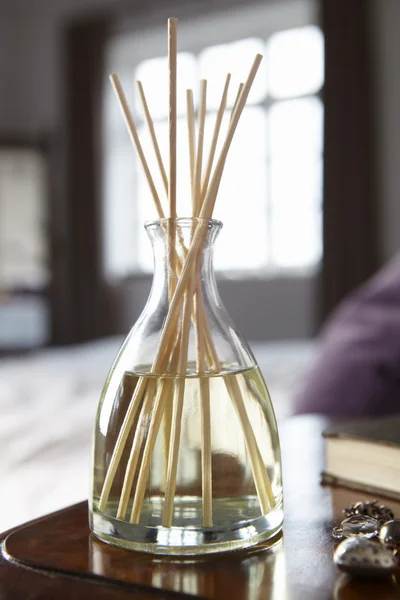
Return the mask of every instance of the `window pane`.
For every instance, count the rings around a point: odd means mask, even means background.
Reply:
[[[142,81],[148,105],[153,119],[166,118],[168,114],[168,61],[166,56],[140,62],[135,72],[134,79]],[[186,110],[186,88],[192,88],[196,90],[197,82],[195,57],[189,53],[178,53],[177,64],[177,110],[178,114],[183,114]],[[135,92],[135,107],[138,114],[142,115],[142,110],[140,100]]]
[[[322,87],[324,76],[324,45],[322,32],[318,27],[310,26],[291,30],[274,34],[270,39],[267,45],[267,55],[268,71],[269,93],[276,98],[284,98],[317,92]]]
[[[271,205],[285,205],[288,209],[299,207],[306,210],[319,210],[322,198],[322,161],[320,157],[316,156],[309,156],[299,153],[298,156],[294,156],[273,158],[270,163],[270,175]]]
[[[275,157],[282,156],[286,158],[293,156],[297,157],[301,154],[304,156],[314,156],[322,153],[323,141],[323,108],[322,103],[318,98],[312,97],[299,100],[280,102],[273,104],[269,112],[269,130],[270,154]]]
[[[35,290],[41,292],[49,281],[47,239],[46,234],[47,207],[46,200],[46,163],[42,156],[36,151],[27,149],[10,149],[0,149],[0,290],[12,293],[21,289]]]
[[[214,215],[225,223],[216,250],[216,259],[215,264],[218,269],[255,269],[265,267],[267,258],[266,211],[267,176],[266,169],[266,116],[263,109],[248,107],[244,112],[229,154],[216,204]]]
[[[208,107],[215,110],[220,104],[224,82],[229,71],[232,75],[228,99],[228,106],[232,105],[235,99],[239,83],[245,81],[254,59],[257,53],[264,54],[264,44],[261,39],[249,38],[229,44],[223,44],[207,48],[199,55],[200,71],[200,77],[208,79]],[[262,61],[248,99],[248,103],[256,103],[263,99],[266,93],[266,74],[264,61]]]
[[[113,146],[112,152],[108,153],[105,168],[104,195],[104,268],[107,275],[113,277],[123,277],[133,271],[137,266],[135,234],[136,226],[134,187],[134,151],[129,141]]]
[[[322,103],[315,97],[277,103],[271,107],[269,115],[270,163],[270,205],[272,248],[272,264],[281,267],[303,267],[315,264],[321,256],[321,239],[320,211],[322,195]]]
[[[283,205],[276,205],[271,208],[272,232],[272,262],[275,266],[282,267],[305,267],[315,265],[321,257],[322,240],[321,229],[321,213],[314,210],[303,210],[300,206],[294,207],[290,207]]]

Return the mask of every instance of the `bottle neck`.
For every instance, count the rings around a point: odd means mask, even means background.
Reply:
[[[210,303],[220,303],[214,267],[214,239],[210,244],[206,245],[203,250],[201,256],[201,261],[197,276],[200,280],[200,283],[203,295]]]
[[[130,341],[133,359],[138,372],[171,373],[208,373],[235,372],[254,367],[255,362],[251,352],[224,307],[217,290],[214,268],[214,244],[221,225],[219,221],[195,219],[167,219],[148,224],[146,228],[152,244],[154,259],[154,275],[152,289],[147,303],[131,332]]]
[[[167,219],[148,224],[147,229],[153,249],[154,265],[154,272],[153,283],[149,301],[156,304],[166,297],[170,300],[188,256],[195,236],[200,240],[200,244],[196,245],[196,255],[192,255],[191,270],[191,279],[195,287],[201,290],[204,296],[210,301],[218,302],[218,295],[213,263],[214,251],[214,244],[222,224],[217,221],[193,218],[172,220]],[[201,231],[196,230],[201,226]]]

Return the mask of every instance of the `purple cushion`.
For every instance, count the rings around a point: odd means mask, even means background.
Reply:
[[[318,358],[302,389],[295,402],[295,412],[299,414],[312,412],[335,416],[385,415],[400,412],[400,256],[393,260],[375,276],[354,293],[345,299],[327,322],[320,335],[320,344]]]

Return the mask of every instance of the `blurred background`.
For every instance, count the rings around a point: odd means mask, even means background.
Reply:
[[[156,214],[108,81],[110,71],[118,72],[134,111],[150,164],[155,165],[133,82],[142,79],[165,157],[167,136],[166,18],[173,15],[179,18],[179,154],[179,213],[185,214],[189,193],[184,88],[193,87],[197,103],[199,79],[206,76],[209,85],[205,141],[208,145],[227,69],[233,73],[232,97],[258,51],[265,57],[239,126],[225,174],[215,214],[225,225],[217,245],[216,265],[222,298],[242,333],[250,341],[266,377],[280,420],[292,414],[296,383],[309,368],[317,351],[314,337],[321,324],[341,300],[395,255],[399,248],[400,205],[398,200],[400,143],[399,128],[400,82],[398,77],[400,4],[394,0],[266,0],[262,2],[237,0],[146,0],[0,0],[0,391],[2,456],[0,472],[11,492],[2,496],[3,514],[0,529],[85,496],[90,432],[101,387],[118,346],[141,312],[151,285],[152,255],[142,224]]]

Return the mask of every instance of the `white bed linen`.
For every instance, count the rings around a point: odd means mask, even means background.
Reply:
[[[0,364],[0,531],[86,498],[88,494],[91,436],[99,395],[108,370],[122,340],[116,337],[74,347],[49,349],[24,357],[3,359]],[[269,387],[279,422],[292,413],[292,400],[296,387],[312,361],[315,349],[313,342],[287,342],[283,343],[253,343],[252,347]]]

